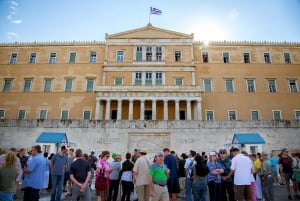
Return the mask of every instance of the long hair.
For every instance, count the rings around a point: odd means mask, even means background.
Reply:
[[[14,152],[10,151],[6,154],[5,166],[8,167],[14,167],[16,165],[17,159],[16,154]]]

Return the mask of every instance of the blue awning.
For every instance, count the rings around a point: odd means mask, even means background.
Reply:
[[[41,143],[61,143],[68,144],[68,141],[66,133],[62,133],[48,132],[42,132],[38,138],[37,137],[36,142]]]
[[[259,135],[261,134],[255,133],[237,133],[236,135],[235,133],[232,141],[232,144],[265,144],[265,143],[264,139]]]

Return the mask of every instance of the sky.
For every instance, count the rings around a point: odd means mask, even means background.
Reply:
[[[105,33],[112,34],[143,27],[149,23],[149,18],[152,25],[159,28],[166,29],[187,34],[194,33],[194,40],[197,41],[271,41],[277,41],[300,42],[300,0],[0,0],[0,43],[23,42],[40,42],[63,41],[105,41]],[[162,11],[162,15],[149,15],[151,6]]]

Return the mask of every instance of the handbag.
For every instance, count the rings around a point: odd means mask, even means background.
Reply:
[[[108,188],[107,182],[108,178],[105,177],[104,172],[103,174],[99,174],[96,176],[95,187],[97,190],[104,190]]]

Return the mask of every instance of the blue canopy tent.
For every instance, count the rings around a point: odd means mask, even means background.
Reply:
[[[65,133],[47,132],[42,132],[38,138],[36,140],[37,143],[54,143],[56,147],[56,151],[59,151],[59,146],[62,145],[66,145],[75,144],[73,143],[68,141],[67,134]]]
[[[259,133],[235,133],[232,140],[232,143],[231,143],[233,146],[236,145],[240,146],[241,148],[249,153],[253,153],[262,152],[262,144],[265,144],[265,140],[263,139]]]

